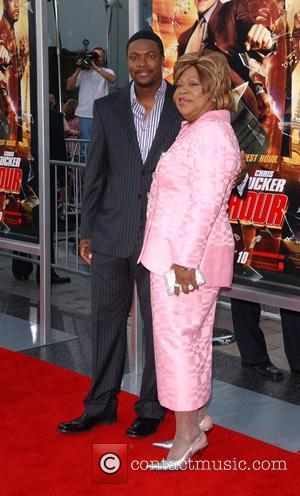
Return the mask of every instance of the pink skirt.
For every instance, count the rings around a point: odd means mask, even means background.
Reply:
[[[191,411],[200,408],[206,404],[211,394],[212,345],[212,336],[217,296],[220,288],[212,288],[203,286],[187,295],[180,293],[179,297],[168,295],[163,277],[151,272],[151,297],[156,369],[158,393],[158,397],[161,405],[174,411]]]

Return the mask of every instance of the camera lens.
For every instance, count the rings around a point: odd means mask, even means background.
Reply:
[[[84,70],[88,70],[90,69],[92,65],[92,61],[96,61],[98,57],[98,54],[95,52],[88,51],[80,54],[79,53],[79,57],[81,60],[81,64],[76,64]]]

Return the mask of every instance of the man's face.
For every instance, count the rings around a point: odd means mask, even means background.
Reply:
[[[209,10],[216,1],[217,0],[194,0],[195,5],[199,14],[203,14]]]
[[[92,51],[95,52],[97,54],[97,58],[95,62],[97,65],[102,66],[105,62],[105,54],[103,50],[99,50],[95,49]]]
[[[5,11],[8,18],[13,22],[17,22],[19,18],[19,0],[4,0],[4,11]]]
[[[156,85],[162,78],[162,71],[163,57],[156,42],[152,40],[142,39],[131,42],[128,48],[128,63],[130,75],[136,85],[143,87],[150,87]]]

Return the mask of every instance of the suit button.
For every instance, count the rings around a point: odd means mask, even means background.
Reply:
[[[142,172],[142,176],[145,176],[146,174],[144,170]]]
[[[138,194],[138,199],[141,199],[142,197],[142,195],[140,194]]]

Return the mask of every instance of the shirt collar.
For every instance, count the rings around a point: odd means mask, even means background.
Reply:
[[[155,100],[157,100],[157,97],[162,96],[164,96],[166,91],[167,85],[166,81],[163,78],[160,86],[155,95]],[[136,96],[134,81],[131,85],[130,90],[130,94],[131,106],[132,106],[136,103],[140,104]]]

